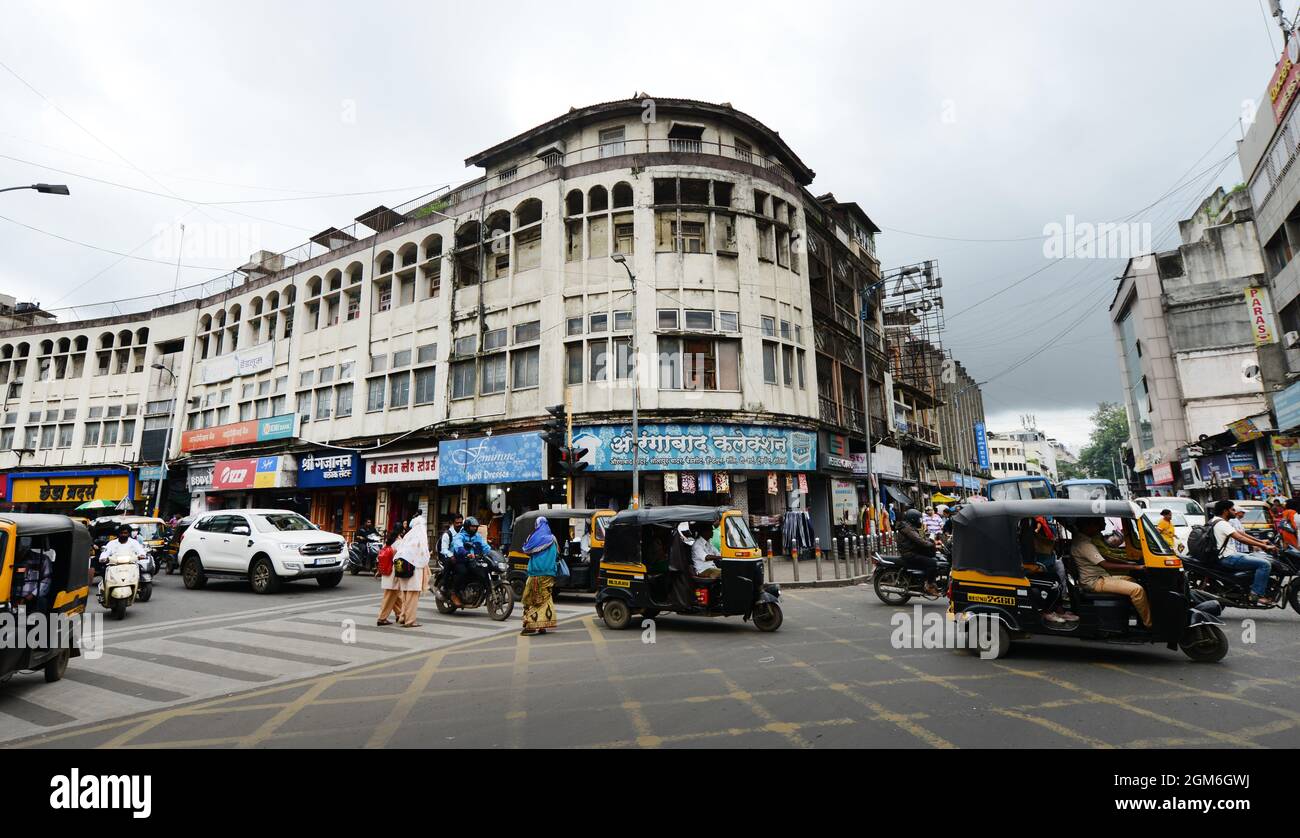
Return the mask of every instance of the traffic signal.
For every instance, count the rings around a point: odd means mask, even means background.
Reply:
[[[568,444],[567,429],[567,412],[564,404],[548,406],[547,411],[550,417],[543,422],[543,430],[539,434],[550,447],[555,450],[562,450]]]
[[[588,467],[588,463],[581,460],[588,452],[588,448],[566,446],[560,449],[560,468],[563,473],[571,477],[577,475]]]
[[[566,480],[563,478],[552,478],[547,481],[545,495],[543,502],[554,504],[564,504],[568,502],[568,496]]]

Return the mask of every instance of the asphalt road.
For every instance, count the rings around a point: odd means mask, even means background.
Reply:
[[[786,592],[783,629],[765,635],[739,619],[707,620],[660,616],[649,644],[646,631],[608,631],[582,599],[565,601],[568,617],[554,635],[524,638],[511,631],[444,642],[436,647],[411,636],[419,651],[391,654],[379,661],[336,666],[309,677],[252,685],[218,698],[169,702],[117,720],[60,726],[21,744],[56,747],[599,747],[1034,747],[1137,748],[1191,746],[1243,748],[1300,747],[1300,619],[1292,611],[1227,612],[1232,649],[1221,664],[1197,664],[1160,646],[1115,646],[1056,639],[1016,643],[1009,658],[992,662],[950,650],[894,648],[890,618],[903,609],[886,607],[864,586]],[[265,634],[271,650],[312,648],[318,656],[341,655],[338,641],[324,634],[316,642]],[[367,637],[388,641],[400,630],[372,628]],[[1253,618],[1253,642],[1243,642],[1242,618]],[[482,613],[444,619],[489,624]],[[926,611],[943,611],[941,602],[924,604]],[[518,611],[507,627],[517,630]]]

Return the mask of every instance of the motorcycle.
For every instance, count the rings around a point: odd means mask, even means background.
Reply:
[[[1219,601],[1223,606],[1247,609],[1283,608],[1288,604],[1300,614],[1300,550],[1287,546],[1274,534],[1267,539],[1280,548],[1276,556],[1258,555],[1269,559],[1271,566],[1266,595],[1274,604],[1267,607],[1251,602],[1251,591],[1254,575],[1253,571],[1237,571],[1223,566],[1217,562],[1206,563],[1190,556],[1182,558],[1189,586],[1192,590]]]
[[[378,568],[378,555],[383,545],[380,537],[376,534],[370,534],[363,539],[354,539],[350,545],[347,563],[348,572],[355,576],[362,572],[373,574]]]
[[[102,579],[97,595],[99,603],[118,620],[124,619],[126,608],[137,599],[141,575],[141,560],[131,558],[107,562],[104,567]]]
[[[941,546],[935,556],[937,568],[933,584],[937,594],[926,591],[926,574],[924,570],[907,567],[901,557],[893,556],[888,557],[878,554],[873,555],[873,588],[876,595],[885,605],[904,605],[914,596],[932,600],[939,599],[947,588],[951,566],[951,558],[946,546]]]
[[[486,553],[467,556],[463,561],[473,562],[488,579],[485,585],[480,578],[472,578],[459,593],[461,605],[457,606],[451,599],[451,567],[441,562],[433,577],[432,586],[435,592],[435,605],[440,614],[451,614],[458,610],[486,606],[491,619],[504,622],[511,615],[515,601],[514,591],[506,577],[509,566],[498,551],[492,549]],[[444,588],[444,577],[448,584]]]

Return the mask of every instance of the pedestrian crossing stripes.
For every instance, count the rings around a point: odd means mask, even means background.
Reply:
[[[419,611],[420,627],[376,626],[377,598],[371,595],[313,603],[299,603],[136,626],[116,627],[105,630],[103,656],[93,660],[86,657],[72,659],[63,681],[47,685],[40,673],[18,674],[0,688],[0,743],[68,727],[354,667],[410,653],[521,630],[522,609],[517,607],[509,620],[494,622],[482,608],[442,615],[429,597],[423,598]],[[556,603],[559,619],[589,614],[592,607],[587,601]]]

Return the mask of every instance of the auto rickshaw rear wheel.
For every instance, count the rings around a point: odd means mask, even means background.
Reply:
[[[783,613],[779,604],[774,602],[766,602],[755,606],[752,616],[755,627],[764,632],[774,632],[783,624]]]
[[[1192,661],[1211,663],[1220,661],[1227,653],[1229,646],[1226,634],[1216,625],[1201,625],[1190,629],[1179,643],[1180,648]]]
[[[604,621],[609,628],[616,630],[622,630],[628,626],[631,616],[630,610],[626,602],[619,599],[610,599],[603,604],[602,615]]]
[[[1289,601],[1294,611],[1300,614],[1300,581],[1293,581],[1289,595]]]
[[[71,650],[66,648],[61,650],[57,656],[46,663],[43,668],[44,679],[48,683],[53,683],[61,680],[66,672],[71,656]]]

